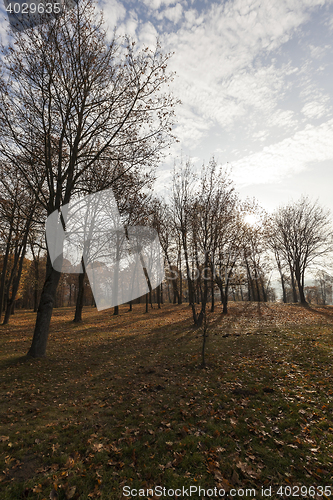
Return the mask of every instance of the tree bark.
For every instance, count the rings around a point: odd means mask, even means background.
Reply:
[[[47,255],[46,274],[46,279],[43,288],[38,309],[34,333],[32,343],[27,355],[28,357],[38,358],[45,357],[51,318],[54,305],[57,287],[59,282],[61,273],[53,269],[50,259],[49,254]]]
[[[205,355],[205,351],[207,335],[207,321],[206,312],[204,313],[203,324],[204,322],[203,330],[203,334],[202,353],[202,357],[201,368],[205,368],[206,366]]]
[[[6,250],[4,257],[1,276],[0,289],[0,319],[4,308],[5,286],[5,282],[7,270],[8,261],[10,252],[11,240],[11,236],[12,232],[10,229],[10,233],[7,241]]]
[[[283,296],[283,302],[285,303],[287,302],[287,298],[285,285],[285,281],[284,276],[282,270],[279,269],[280,275],[281,284],[282,288]]]
[[[158,285],[157,290],[157,301],[158,309],[161,309],[161,285]]]
[[[228,288],[226,288],[226,292],[224,294],[223,292],[222,303],[223,305],[222,314],[226,315],[228,312]]]
[[[83,307],[84,291],[84,287],[85,269],[84,265],[83,260],[83,258],[81,262],[83,269],[83,273],[79,274],[79,288],[77,297],[75,315],[73,321],[73,322],[77,323],[82,322],[82,311]]]
[[[304,281],[302,278],[299,264],[296,260],[295,278],[296,276],[297,285],[299,292],[300,300],[301,304],[307,304],[307,303],[304,292],[304,287],[302,281]]]
[[[178,304],[181,305],[182,303],[183,289],[182,274],[181,261],[181,257],[179,260],[179,274],[180,282],[179,287]]]
[[[11,314],[14,314],[15,300],[17,292],[19,287],[21,275],[22,274],[23,264],[26,252],[26,239],[23,243],[22,253],[21,254],[19,262],[19,266],[16,274],[14,278],[13,279],[12,291],[10,296],[10,298],[8,294],[8,298],[6,310],[4,319],[3,324],[8,324],[9,320]]]
[[[297,291],[296,292],[295,277],[294,270],[292,264],[289,259],[289,264],[291,280],[292,285],[293,297],[293,302],[296,303],[298,302]]]
[[[211,285],[211,312],[214,312],[215,306],[214,288],[214,282],[212,278]]]

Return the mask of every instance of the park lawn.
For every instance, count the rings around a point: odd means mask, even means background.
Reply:
[[[135,305],[131,313],[126,306],[120,306],[120,316],[113,316],[111,310],[101,312],[85,307],[83,324],[72,324],[73,308],[55,309],[52,321],[47,358],[36,360],[23,358],[31,342],[35,313],[17,311],[9,324],[0,328],[0,500],[18,500],[22,498],[49,499],[51,490],[58,499],[111,499],[132,498],[123,494],[123,486],[145,490],[158,485],[169,489],[196,487],[225,489],[226,494],[231,489],[256,489],[255,496],[235,496],[231,498],[261,498],[261,487],[272,488],[272,498],[287,498],[289,490],[280,490],[285,496],[277,495],[278,486],[294,488],[301,498],[310,498],[308,487],[326,487],[326,499],[333,488],[333,307],[245,303],[231,303],[229,316],[223,316],[219,305],[208,317],[207,369],[200,368],[201,358],[202,331],[193,327],[189,305],[155,307],[145,315],[143,305]],[[139,498],[185,498],[172,495],[160,496],[150,494]],[[192,499],[208,498],[207,494],[192,494]]]

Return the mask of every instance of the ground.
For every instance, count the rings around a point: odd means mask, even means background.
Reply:
[[[192,485],[191,499],[209,498],[216,487],[225,498],[262,498],[262,487],[266,492],[265,498],[330,498],[333,491],[333,369],[333,307],[304,307],[297,305],[242,303],[231,303],[229,316],[222,316],[220,306],[208,318],[207,369],[200,368],[201,358],[202,330],[193,328],[189,305],[156,307],[145,314],[145,305],[136,305],[131,313],[122,305],[119,317],[112,315],[112,310],[98,312],[92,308],[84,308],[84,323],[72,324],[74,309],[62,308],[54,311],[46,359],[37,360],[24,358],[31,341],[35,314],[27,311],[17,311],[8,326],[0,326],[0,500],[37,499],[107,499],[144,498],[186,498]],[[145,491],[156,486],[166,487],[165,496],[158,491]]]

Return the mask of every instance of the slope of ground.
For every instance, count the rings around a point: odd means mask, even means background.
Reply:
[[[0,327],[0,499],[14,500],[22,498],[47,499],[51,496],[61,499],[108,499],[133,498],[141,492],[141,498],[187,498],[181,488],[191,488],[192,498],[209,498],[216,487],[222,498],[231,498],[229,492],[237,492],[232,498],[261,498],[261,488],[271,489],[271,497],[329,498],[333,484],[333,384],[333,307],[305,307],[296,305],[232,303],[229,316],[222,316],[219,309],[208,317],[207,369],[199,369],[202,330],[193,328],[188,305],[177,306],[165,305],[146,314],[142,305],[129,312],[127,306],[121,307],[119,316],[113,316],[111,310],[99,313],[93,308],[84,308],[84,322],[78,325],[71,322],[73,309],[55,309],[46,359],[29,361],[23,358],[30,345],[35,315],[30,312],[16,312],[9,325]],[[156,486],[166,487],[165,496],[159,490],[145,491]]]

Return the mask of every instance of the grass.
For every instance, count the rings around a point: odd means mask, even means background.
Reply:
[[[98,313],[93,307],[84,309],[84,322],[78,325],[71,322],[74,311],[68,308],[55,310],[50,333],[47,359],[30,360],[23,357],[30,345],[35,315],[28,311],[16,312],[9,325],[0,327],[0,500],[49,499],[51,491],[58,499],[124,499],[125,486],[142,491],[141,498],[187,498],[170,493],[163,496],[145,491],[158,485],[170,489],[195,487],[225,489],[225,498],[261,498],[261,488],[272,488],[271,498],[287,498],[290,490],[280,490],[284,495],[277,495],[279,486],[290,487],[302,498],[316,498],[309,494],[309,487],[326,486],[326,499],[333,490],[333,374],[332,367],[333,345],[333,308],[329,306],[304,308],[298,305],[233,303],[226,318],[219,311],[208,316],[207,369],[200,369],[201,331],[193,328],[188,305],[178,306],[164,305],[161,311],[154,309],[144,315],[144,305],[135,306],[131,313],[123,306],[118,317],[112,315],[112,310]],[[192,490],[192,499],[209,498],[208,492],[198,494]],[[231,497],[228,491],[242,488],[244,492]],[[245,496],[245,489],[256,489],[255,495]]]

